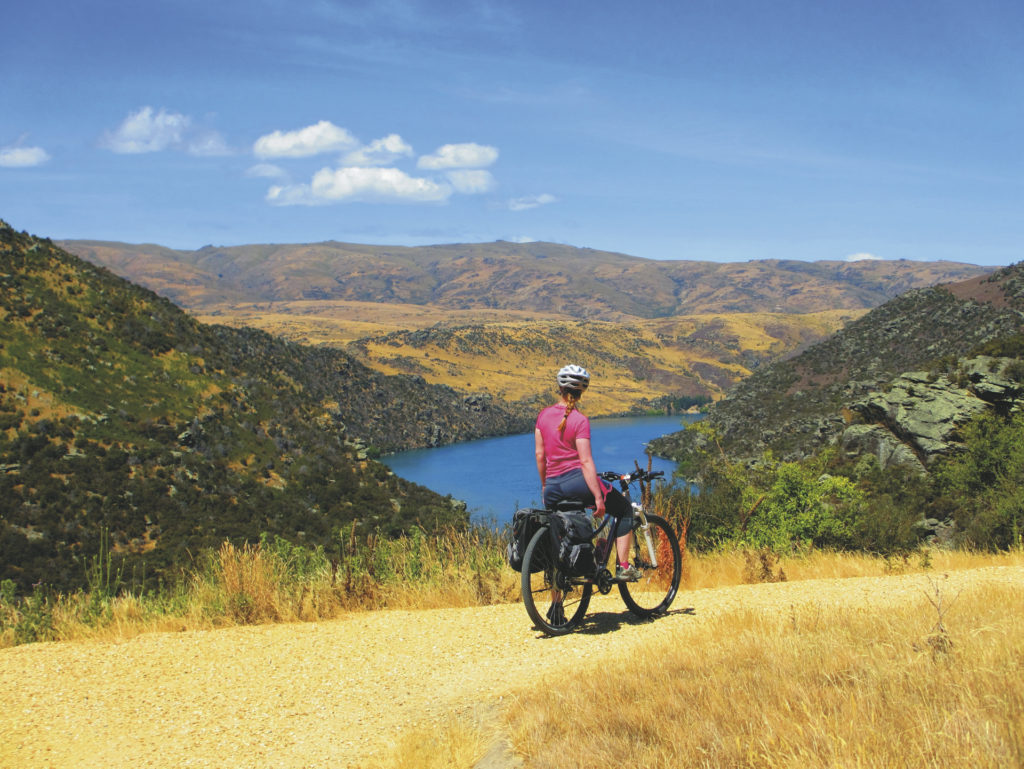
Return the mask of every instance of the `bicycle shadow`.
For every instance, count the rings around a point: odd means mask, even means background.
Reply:
[[[624,627],[651,624],[669,616],[682,614],[696,616],[696,610],[693,606],[669,610],[663,614],[650,618],[639,618],[627,610],[619,612],[607,611],[595,612],[586,616],[580,626],[573,633],[580,634],[598,635],[609,633]]]

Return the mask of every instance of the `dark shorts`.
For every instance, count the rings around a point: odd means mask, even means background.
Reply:
[[[552,510],[558,502],[570,500],[580,501],[584,506],[593,506],[595,501],[583,475],[582,469],[577,468],[564,474],[547,478],[544,487],[544,506]],[[602,483],[608,491],[605,497],[606,513],[620,517],[616,536],[620,536],[632,530],[633,526],[632,507],[626,498],[617,490]]]

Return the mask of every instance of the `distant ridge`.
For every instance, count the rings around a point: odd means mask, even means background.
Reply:
[[[989,273],[993,269],[963,263],[875,260],[803,262],[789,259],[724,263],[705,261],[658,261],[623,254],[542,242],[522,244],[504,242],[408,247],[361,245],[335,242],[207,247],[193,251],[177,251],[159,246],[72,240],[60,242],[68,251],[146,287],[184,307],[197,310],[233,303],[314,300],[360,301],[437,306],[452,309],[494,309],[564,315],[568,317],[619,320],[624,317],[657,318],[696,313],[749,312],[805,313],[841,309],[869,309],[913,288],[964,280]]]

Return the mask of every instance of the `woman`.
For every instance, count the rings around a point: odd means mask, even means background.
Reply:
[[[594,506],[596,516],[603,516],[607,510],[621,517],[619,527],[627,532],[616,539],[617,566],[615,579],[632,582],[640,577],[639,571],[628,562],[631,543],[632,518],[630,505],[623,495],[615,489],[604,486],[598,478],[591,451],[591,437],[589,420],[578,409],[578,403],[584,390],[589,386],[590,376],[587,370],[577,365],[567,365],[558,372],[556,379],[560,394],[560,402],[544,409],[538,415],[535,430],[535,454],[542,487],[542,498],[546,508],[552,508],[561,500],[579,500],[586,506]]]

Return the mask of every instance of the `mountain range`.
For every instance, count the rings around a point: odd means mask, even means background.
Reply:
[[[874,307],[912,288],[957,281],[992,271],[987,268],[962,263],[876,260],[810,262],[775,260],[722,263],[706,261],[662,261],[544,242],[460,244],[419,247],[372,246],[332,242],[284,245],[209,246],[189,252],[156,246],[92,241],[61,241],[61,247],[193,310],[247,302],[347,301],[434,306],[454,310],[479,309],[526,312],[589,319],[656,318],[707,313],[762,312],[802,313]]]
[[[587,412],[595,416],[678,408],[717,399],[759,367],[816,343],[871,308],[910,288],[981,275],[986,268],[943,262],[838,262],[756,261],[741,263],[661,261],[549,243],[485,243],[410,248],[336,243],[244,246],[178,251],[156,246],[68,240],[64,245],[75,253],[170,298],[205,322],[261,329],[303,344],[341,348],[366,365],[385,374],[410,373],[467,393],[487,394],[526,414],[551,396],[550,373],[571,360],[587,367],[595,376]]]

